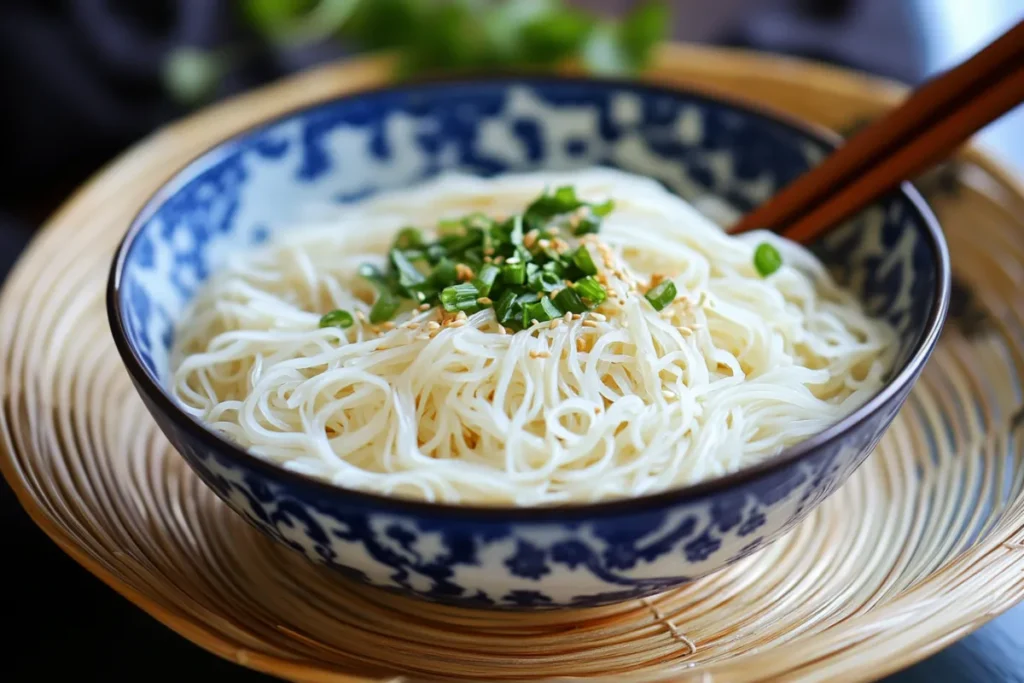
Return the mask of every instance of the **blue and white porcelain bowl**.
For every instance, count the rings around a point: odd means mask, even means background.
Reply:
[[[276,467],[227,442],[182,412],[166,389],[174,325],[196,288],[234,251],[265,240],[309,203],[352,200],[378,191],[413,184],[450,169],[480,174],[607,165],[656,178],[688,200],[718,199],[743,212],[752,208],[824,157],[834,145],[829,137],[763,112],[684,91],[602,80],[532,77],[408,85],[348,96],[298,111],[227,140],[188,165],[154,196],[132,225],[117,254],[109,281],[108,312],[117,346],[141,396],[164,432],[203,480],[259,530],[314,560],[374,585],[429,599],[490,608],[592,606],[659,592],[721,568],[765,546],[799,521],[846,480],[868,455],[902,405],[937,340],[948,303],[949,269],[946,248],[936,221],[915,190],[907,185],[813,247],[819,255],[862,299],[871,313],[887,318],[900,332],[900,353],[889,384],[874,399],[830,429],[752,468],[693,486],[631,500],[547,508],[513,509],[429,504],[346,490]]]

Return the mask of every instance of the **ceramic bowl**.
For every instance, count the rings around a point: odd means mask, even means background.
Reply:
[[[906,185],[812,246],[817,254],[862,300],[871,314],[888,319],[899,332],[899,354],[889,382],[872,400],[834,426],[764,462],[728,476],[638,499],[544,508],[495,508],[422,503],[342,489],[280,468],[250,454],[207,429],[180,410],[168,391],[168,359],[175,323],[198,286],[234,251],[267,240],[311,203],[349,201],[383,190],[408,186],[450,169],[488,176],[510,171],[570,169],[600,164],[650,176],[699,206],[748,211],[824,157],[835,144],[831,136],[772,114],[690,92],[618,81],[551,77],[509,78],[411,84],[347,96],[288,114],[221,143],[181,170],[146,205],[118,249],[109,280],[108,308],[114,339],[141,397],[163,431],[201,478],[232,508],[268,536],[357,580],[427,599],[488,608],[541,608],[600,605],[659,592],[719,569],[763,547],[795,525],[843,483],[871,452],[906,398],[939,336],[949,296],[949,256],[935,219],[914,188]]]

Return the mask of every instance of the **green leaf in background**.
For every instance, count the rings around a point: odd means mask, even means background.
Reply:
[[[415,0],[358,0],[356,7],[340,31],[341,36],[356,43],[363,49],[374,50],[405,47],[413,43],[419,31],[425,28],[422,24],[422,16],[428,8],[428,4]]]
[[[668,35],[671,22],[669,7],[665,3],[652,0],[639,5],[619,24],[605,22],[596,27],[590,35],[583,49],[583,60],[586,67],[595,73],[610,75],[620,75],[634,73],[641,70],[648,64],[653,48]]]
[[[602,75],[618,75],[630,73],[632,62],[622,50],[617,27],[608,23],[602,23],[591,32],[583,48],[582,55],[583,64],[591,72]]]
[[[650,0],[639,4],[625,19],[619,29],[621,48],[637,70],[647,65],[652,49],[660,42],[668,37],[672,19],[669,4]]]
[[[417,28],[413,39],[404,46],[400,70],[405,76],[424,71],[435,71],[490,66],[492,53],[488,46],[486,32],[481,30],[480,9],[469,1],[435,2],[420,15],[421,23]]]
[[[399,76],[409,77],[423,73],[455,70],[530,67],[547,67],[576,58],[593,73],[618,75],[635,73],[647,64],[653,47],[668,34],[670,22],[669,5],[663,0],[648,0],[636,6],[622,21],[605,19],[559,0],[237,0],[243,17],[264,40],[271,43],[297,45],[339,38],[362,50],[394,49],[399,55]],[[187,47],[171,54],[164,68],[167,87],[179,102],[195,103],[209,97],[233,61]]]
[[[180,47],[171,52],[164,62],[162,75],[165,86],[173,98],[180,103],[191,105],[211,97],[229,65],[229,60],[219,53],[188,47]]]
[[[519,0],[515,2],[504,2],[497,4],[491,11],[483,13],[483,28],[492,47],[495,60],[501,62],[512,62],[521,51],[521,34],[524,27],[561,7],[556,0]]]
[[[572,8],[558,7],[538,16],[523,26],[519,43],[519,59],[528,64],[552,64],[577,54],[589,35],[593,30],[596,22],[592,17]]]
[[[360,0],[242,0],[242,10],[248,21],[264,35],[276,42],[297,44],[318,42],[337,34],[360,4]]]

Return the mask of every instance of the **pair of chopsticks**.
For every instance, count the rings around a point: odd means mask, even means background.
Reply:
[[[887,192],[947,157],[975,132],[1024,101],[1024,25],[1023,21],[970,59],[919,87],[901,106],[860,132],[818,166],[803,175],[729,229],[734,234],[756,229],[771,229],[796,242],[809,243],[830,228],[859,211]]]

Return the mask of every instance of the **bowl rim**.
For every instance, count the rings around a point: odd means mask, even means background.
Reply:
[[[948,248],[938,220],[918,190],[907,180],[888,196],[902,195],[922,219],[937,270],[935,295],[920,339],[902,369],[863,405],[823,430],[761,462],[718,477],[633,498],[539,506],[521,506],[441,503],[391,496],[344,487],[267,462],[211,430],[180,408],[173,398],[149,372],[127,337],[119,294],[124,268],[136,237],[164,203],[194,179],[236,151],[252,135],[316,109],[359,100],[364,97],[415,92],[438,87],[548,84],[556,83],[594,85],[668,97],[678,97],[740,111],[767,120],[834,151],[842,142],[842,137],[830,129],[760,104],[687,86],[661,84],[615,77],[532,73],[471,75],[466,73],[421,79],[414,82],[373,86],[299,105],[243,128],[199,152],[156,189],[132,219],[115,252],[107,281],[106,308],[114,343],[138,392],[180,429],[209,449],[215,459],[228,456],[269,477],[315,492],[319,508],[323,499],[343,499],[344,504],[371,506],[374,510],[432,518],[462,518],[469,522],[512,522],[553,523],[618,515],[650,513],[666,507],[695,502],[781,470],[814,453],[829,442],[840,439],[880,409],[916,379],[938,341],[949,307],[951,276]]]

